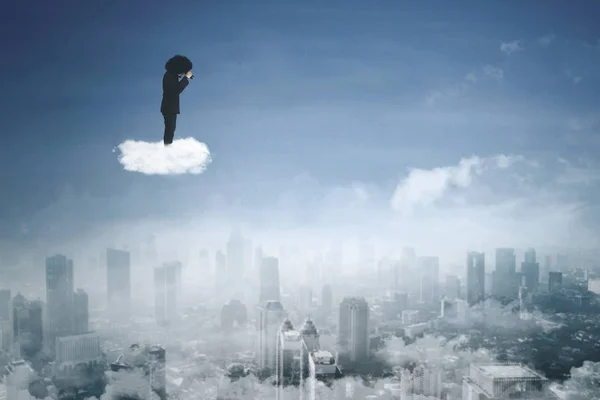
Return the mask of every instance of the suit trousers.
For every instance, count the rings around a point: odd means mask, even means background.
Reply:
[[[164,130],[164,136],[163,140],[165,145],[172,144],[176,128],[177,114],[163,114],[165,127]]]

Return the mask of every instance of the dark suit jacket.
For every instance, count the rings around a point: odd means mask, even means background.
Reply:
[[[176,114],[180,114],[180,93],[186,88],[189,83],[188,78],[184,76],[180,81],[177,75],[166,71],[163,77],[163,95],[161,105],[161,112],[163,115]]]

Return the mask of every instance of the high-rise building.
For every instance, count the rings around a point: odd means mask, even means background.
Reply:
[[[300,310],[303,312],[309,312],[312,308],[312,290],[309,286],[305,285],[302,285],[299,289],[299,300]]]
[[[277,337],[276,374],[277,383],[279,387],[277,391],[277,399],[283,400],[284,396],[283,387],[290,385],[301,385],[305,377],[304,369],[308,370],[308,365],[304,365],[307,360],[308,353],[304,348],[304,344],[301,333],[295,330],[290,320],[286,318],[283,322],[279,330]]]
[[[516,257],[514,249],[510,248],[498,248],[496,251],[496,262],[492,285],[492,293],[494,296],[501,297],[516,298],[518,294],[518,289],[521,284],[516,272]]]
[[[199,258],[199,269],[202,275],[206,276],[210,274],[210,256],[208,250],[204,249],[200,251]]]
[[[281,322],[285,319],[286,315],[285,311],[279,301],[268,301],[258,307],[258,319],[257,323],[258,333],[258,350],[257,348],[258,365],[261,370],[275,371],[276,363],[276,353],[277,335]]]
[[[54,354],[55,341],[57,337],[69,335],[73,333],[74,326],[73,297],[74,292],[73,285],[73,262],[63,255],[56,255],[46,259],[46,279],[47,305],[47,333],[45,336],[50,353]]]
[[[245,257],[244,246],[244,238],[239,230],[233,230],[227,244],[227,272],[229,277],[233,279],[238,279],[242,277],[244,272],[244,261]]]
[[[461,284],[460,279],[455,275],[447,275],[446,277],[444,295],[449,298],[455,299],[460,298],[461,292],[460,288]]]
[[[338,332],[338,347],[340,359],[352,363],[361,363],[369,357],[369,346],[370,342],[369,335],[369,307],[367,301],[361,297],[346,297],[340,304]]]
[[[311,351],[308,360],[309,366],[307,392],[308,390],[308,400],[331,400],[338,399],[334,389],[334,384],[335,380],[341,378],[342,374],[340,369],[336,362],[335,358],[331,352],[324,350]]]
[[[327,316],[330,313],[333,307],[333,298],[332,289],[330,285],[327,284],[323,286],[321,293],[321,306],[323,311]]]
[[[490,400],[510,398],[547,398],[541,396],[548,390],[548,380],[527,367],[517,364],[507,364],[477,365],[471,364],[469,371],[469,375],[463,378],[463,399],[467,400],[471,399]]]
[[[467,255],[467,283],[466,287],[467,291],[467,301],[470,307],[483,301],[485,297],[485,253],[469,252]]]
[[[78,289],[74,294],[74,334],[83,334],[89,332],[89,301],[87,293],[83,289]]]
[[[302,337],[306,347],[309,352],[315,351],[320,349],[320,345],[319,340],[320,335],[316,327],[311,319],[307,318],[304,323],[300,330]]]
[[[420,275],[419,279],[420,289],[420,301],[429,304],[435,304],[441,299],[439,276],[439,257],[417,257],[417,264]]]
[[[109,248],[106,253],[107,277],[107,308],[112,317],[126,319],[130,318],[131,292],[131,257],[129,251],[118,250]]]
[[[524,277],[525,283],[529,293],[534,293],[538,291],[539,284],[540,278],[540,268],[539,264],[536,260],[536,253],[534,249],[528,249],[525,253],[524,261],[521,265],[521,271]]]
[[[562,287],[563,280],[563,276],[562,272],[554,271],[550,271],[549,274],[548,286],[551,293],[556,291]]]
[[[407,368],[402,369],[400,385],[401,398],[410,398],[415,395],[420,395],[426,398],[432,398],[437,399],[441,398],[442,384],[442,369],[435,366],[430,366],[423,364],[421,364],[416,366],[411,370]]]
[[[279,301],[280,299],[279,263],[278,259],[274,257],[263,257],[260,272],[260,286],[259,303],[263,303],[269,301]]]
[[[56,372],[83,364],[96,363],[102,361],[102,354],[100,346],[100,338],[98,334],[93,332],[88,332],[83,334],[79,334],[61,337],[56,339],[56,347],[55,370]]]
[[[12,320],[13,326],[12,338],[14,338],[15,345],[14,349],[17,354],[21,357],[31,358],[37,355],[43,349],[43,313],[41,301],[28,302],[19,292],[14,298],[12,302],[13,306],[13,316]]]
[[[172,262],[166,263],[154,269],[155,299],[155,313],[158,324],[164,325],[176,320],[178,316],[179,303],[181,296],[181,273],[182,267],[180,262]]]

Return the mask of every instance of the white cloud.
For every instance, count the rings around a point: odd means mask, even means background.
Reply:
[[[193,138],[177,139],[169,147],[165,147],[162,142],[150,142],[127,140],[119,145],[118,149],[121,153],[119,156],[119,162],[123,165],[125,170],[130,171],[138,172],[149,175],[161,175],[200,174],[204,172],[207,166],[211,161],[209,149],[206,144],[199,142]]]
[[[490,65],[486,65],[483,69],[484,74],[498,81],[502,80],[504,76],[504,71],[500,68],[494,67]]]
[[[477,83],[478,79],[475,73],[473,72],[471,72],[467,74],[464,79],[465,81],[473,84]]]
[[[392,197],[391,204],[394,210],[402,212],[410,211],[414,206],[431,204],[444,197],[447,191],[453,187],[464,188],[470,186],[476,176],[481,175],[486,169],[505,169],[523,158],[519,156],[498,155],[493,157],[483,158],[475,156],[461,159],[458,165],[439,167],[427,170],[417,168],[411,169],[407,177],[398,184]]]
[[[500,48],[501,51],[508,55],[510,55],[515,52],[521,50],[523,50],[523,47],[521,45],[519,40],[514,40],[516,41],[509,42],[505,42],[501,43]]]
[[[538,39],[538,41],[540,45],[546,47],[550,45],[556,38],[557,37],[553,34],[548,34]]]

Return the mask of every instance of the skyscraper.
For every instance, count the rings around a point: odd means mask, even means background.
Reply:
[[[439,277],[439,257],[431,256],[429,257],[418,257],[417,262],[418,270],[420,275],[419,279],[420,289],[420,301],[429,304],[436,304],[441,299]]]
[[[43,346],[43,332],[42,309],[42,305],[40,301],[29,302],[19,293],[13,298],[13,316],[12,320],[13,326],[13,335],[15,346],[15,352],[21,357],[31,358],[41,351]]]
[[[131,291],[130,252],[108,248],[106,256],[107,264],[107,308],[113,317],[127,319],[130,315]]]
[[[280,301],[279,269],[279,262],[277,258],[273,257],[263,257],[260,272],[260,287],[259,302],[263,303],[271,300],[276,301]]]
[[[230,278],[237,279],[241,278],[244,271],[244,263],[245,256],[244,247],[244,238],[239,230],[234,230],[231,234],[230,238],[227,244],[227,272]]]
[[[78,289],[74,294],[74,334],[83,334],[89,332],[89,302],[87,293],[83,289]]]
[[[281,322],[285,319],[286,315],[285,311],[279,301],[267,301],[258,308],[258,351],[257,350],[258,364],[260,369],[274,372],[276,364],[276,353],[277,335]]]
[[[536,260],[536,253],[534,249],[528,249],[525,253],[524,261],[521,265],[521,271],[524,277],[525,283],[528,293],[534,293],[538,291],[539,284],[540,278],[540,268],[539,264]]]
[[[510,248],[496,248],[496,257],[495,270],[492,285],[492,292],[494,296],[503,297],[516,298],[518,294],[518,289],[520,285],[520,280],[516,273],[516,257],[514,249]]]
[[[469,252],[467,255],[467,301],[470,307],[484,300],[485,296],[485,253]]]
[[[327,316],[332,311],[333,303],[333,298],[332,289],[330,285],[327,284],[323,286],[321,293],[321,306],[323,311]]]
[[[550,273],[549,271],[549,292],[554,292],[561,288],[562,284],[563,276],[562,272],[555,271],[551,271]]]
[[[55,341],[57,337],[69,335],[73,332],[74,325],[73,314],[73,297],[74,293],[73,286],[73,262],[63,255],[56,255],[46,259],[46,281],[47,303],[47,323],[48,331],[46,335],[47,340],[47,344],[51,353],[54,353]]]
[[[223,290],[224,287],[227,281],[227,259],[225,255],[222,251],[217,251],[215,255],[215,283],[217,291]]]
[[[181,293],[181,263],[177,262],[166,263],[154,269],[155,299],[155,311],[157,322],[162,325],[167,324],[177,319],[178,314],[178,310]]]
[[[361,297],[347,297],[340,303],[339,322],[338,343],[340,358],[351,363],[359,363],[369,357],[369,306],[365,299]]]

